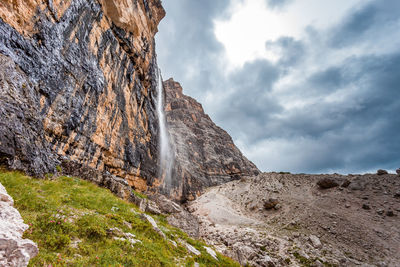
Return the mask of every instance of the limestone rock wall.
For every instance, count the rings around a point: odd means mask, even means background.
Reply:
[[[167,120],[173,148],[175,155],[175,161],[172,176],[172,194],[176,199],[191,200],[205,188],[216,185],[239,179],[245,176],[253,176],[259,174],[259,171],[255,165],[246,158],[234,144],[232,139],[228,133],[216,125],[204,111],[201,104],[192,98],[184,95],[180,84],[171,79],[164,82],[164,86],[166,95],[166,103],[165,108]]]
[[[37,176],[54,171],[56,166],[67,160],[98,171],[124,178],[132,186],[140,190],[146,190],[157,178],[158,155],[157,151],[158,125],[155,110],[157,68],[154,37],[159,22],[165,14],[159,0],[47,0],[2,0],[0,7],[0,162]]]
[[[38,251],[37,245],[31,240],[22,238],[24,231],[28,229],[28,225],[25,225],[18,211],[13,206],[13,201],[12,197],[8,195],[6,190],[1,183],[0,185],[0,266],[27,266],[31,258],[37,255]]]

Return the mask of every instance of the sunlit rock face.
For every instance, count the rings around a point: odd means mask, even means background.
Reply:
[[[158,124],[155,109],[157,68],[154,37],[159,21],[166,15],[159,0],[99,0],[52,0],[48,1],[30,0],[6,0],[0,2],[0,59],[7,64],[0,66],[1,105],[0,138],[0,161],[38,176],[54,171],[62,159],[109,174],[124,178],[130,185],[143,190],[157,181],[157,154]]]
[[[174,168],[172,172],[172,194],[176,199],[190,200],[194,198],[198,195],[207,187],[217,185],[243,177],[256,175],[260,172],[255,165],[246,158],[234,144],[229,134],[225,131],[213,123],[209,116],[205,114],[201,104],[192,98],[183,94],[180,84],[171,79],[164,82],[164,86],[166,94],[166,104],[165,108],[168,125],[175,157]]]

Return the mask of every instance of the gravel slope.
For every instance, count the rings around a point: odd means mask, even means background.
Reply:
[[[200,236],[224,253],[244,264],[249,263],[256,266],[327,266],[331,265],[344,266],[400,266],[400,177],[392,174],[384,175],[371,174],[342,176],[338,175],[319,175],[264,173],[254,177],[232,182],[211,188],[204,194],[188,205],[188,209],[201,220],[200,229]],[[337,181],[339,185],[329,189],[321,189],[317,182],[327,177],[332,181]],[[278,200],[278,205],[268,211],[263,205],[271,198]]]

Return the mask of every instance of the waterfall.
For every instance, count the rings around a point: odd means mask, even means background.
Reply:
[[[168,189],[171,184],[171,175],[173,160],[169,139],[169,136],[166,121],[164,110],[163,87],[163,83],[162,78],[161,71],[159,68],[157,74],[158,78],[157,91],[157,110],[159,125],[159,157],[160,161],[159,170],[159,177],[164,179],[164,188]]]

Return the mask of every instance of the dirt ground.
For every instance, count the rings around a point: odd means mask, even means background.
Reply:
[[[248,178],[211,188],[197,199],[189,204],[187,209],[200,219],[200,236],[220,251],[244,264],[259,266],[400,266],[400,177],[394,174],[380,175],[373,174],[357,175],[320,175],[264,173],[256,177]],[[337,186],[327,189],[320,188],[316,183],[324,178],[336,182]],[[270,199],[275,200],[275,208],[267,209],[263,206]]]

